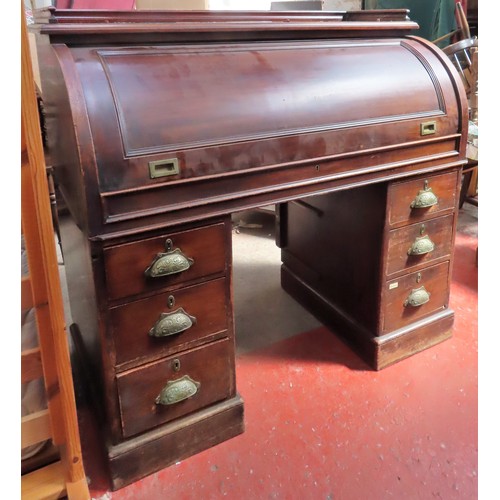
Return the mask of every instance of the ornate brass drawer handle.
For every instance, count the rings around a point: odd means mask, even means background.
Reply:
[[[186,375],[174,381],[169,381],[161,391],[155,401],[156,404],[165,405],[170,405],[178,403],[187,399],[195,395],[198,391],[201,385],[200,382],[195,381]]]
[[[424,235],[426,236],[417,237],[411,246],[408,250],[408,255],[412,256],[423,255],[431,252],[435,249],[435,245],[429,237],[428,235]]]
[[[433,192],[431,187],[425,186],[424,189],[420,190],[415,198],[410,205],[411,208],[427,208],[435,205],[439,202],[437,196]]]
[[[162,313],[158,320],[149,332],[149,335],[155,337],[164,337],[177,334],[187,330],[193,326],[196,322],[196,318],[188,314],[183,308],[180,308],[170,313]]]
[[[430,300],[430,293],[426,290],[424,286],[417,289],[412,289],[404,304],[405,308],[407,306],[418,307],[426,303]]]
[[[153,278],[171,275],[179,273],[188,269],[194,264],[194,260],[188,257],[179,249],[175,249],[173,250],[158,254],[150,265],[145,271],[145,275]]]

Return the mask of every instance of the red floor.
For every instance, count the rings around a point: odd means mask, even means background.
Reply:
[[[370,499],[476,499],[478,486],[477,465],[477,295],[476,238],[463,233],[457,235],[451,299],[451,306],[456,312],[454,334],[451,339],[380,372],[372,371],[338,339],[322,327],[237,358],[237,385],[245,403],[246,433],[115,492],[109,492],[95,450],[96,437],[86,428],[88,417],[81,415],[85,465],[93,499],[248,499],[278,498],[287,499],[334,499],[347,500]]]

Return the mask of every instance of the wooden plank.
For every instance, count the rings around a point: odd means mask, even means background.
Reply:
[[[470,182],[467,194],[467,196],[471,197],[475,197],[478,193],[478,169],[477,167],[473,170],[472,175],[472,177]]]
[[[29,276],[23,276],[21,279],[21,310],[24,311],[28,310],[33,307],[33,301],[31,285],[31,280]]]
[[[43,372],[40,348],[35,348],[26,350],[21,353],[21,383],[23,384],[28,382],[39,378],[43,376]]]
[[[45,224],[38,208],[40,194],[37,191],[34,181],[36,178],[38,185],[46,176],[37,175],[36,170],[31,162],[43,162],[43,156],[31,157],[30,151],[37,148],[30,146],[30,141],[37,142],[28,136],[35,134],[35,131],[27,130],[25,122],[33,121],[35,117],[26,118],[22,115],[22,126],[21,130],[22,144],[26,144],[26,149],[22,153],[21,184],[21,213],[28,264],[30,271],[31,285],[33,304],[48,304],[48,294],[44,258],[44,238],[43,233],[48,230],[50,234],[54,234],[48,229],[44,229]],[[50,317],[50,311],[47,307],[37,307],[35,309],[45,386],[47,391],[49,408],[52,416],[53,437],[56,444],[64,442],[64,426],[62,420],[62,411],[58,386],[58,376],[53,343],[53,335]],[[22,96],[22,113],[28,114],[26,105],[24,96]],[[33,99],[35,97],[33,88]]]
[[[65,496],[66,492],[64,477],[64,472],[62,464],[58,461],[21,477],[21,496],[22,500],[48,500],[61,498]]]
[[[49,411],[45,409],[26,416],[21,418],[21,448],[33,445],[51,438],[51,429]]]
[[[47,403],[50,412],[53,432],[54,444],[61,445],[65,440],[64,430],[65,426],[64,420],[65,416],[61,405],[60,382],[57,368],[58,362],[55,358],[53,340],[51,311],[47,304],[36,307],[35,312],[37,326],[43,376],[46,391]]]
[[[84,477],[74,482],[66,482],[66,486],[67,496],[69,500],[90,500],[88,486],[86,477]]]
[[[59,447],[55,447],[52,442],[46,442],[37,453],[32,456],[27,457],[22,459],[21,464],[21,475],[25,475],[56,461],[60,460],[60,452]]]
[[[24,9],[21,5],[21,77],[21,198],[22,222],[30,272],[34,304],[43,304],[36,308],[40,349],[42,362],[54,443],[62,445],[61,460],[64,465],[64,482],[80,485],[78,492],[73,494],[73,498],[90,498],[84,472],[74,392],[66,330],[62,292],[60,282],[46,170],[34,81]],[[56,426],[56,421],[63,424]]]

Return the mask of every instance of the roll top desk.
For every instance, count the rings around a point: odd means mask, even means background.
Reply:
[[[111,482],[115,489],[243,432],[243,403],[236,390],[232,280],[231,213],[268,204],[277,204],[277,244],[282,248],[282,287],[354,348],[377,371],[450,337],[454,314],[448,305],[461,169],[465,161],[467,103],[461,81],[445,55],[431,43],[410,35],[415,26],[405,10],[346,12],[159,12],[60,11],[48,8],[37,15],[37,35],[49,153],[60,190],[72,216],[61,228],[73,326],[80,334],[98,390]]]

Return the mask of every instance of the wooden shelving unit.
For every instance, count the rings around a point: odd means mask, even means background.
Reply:
[[[23,351],[21,355],[22,384],[43,377],[47,400],[47,409],[22,417],[22,448],[50,439],[58,449],[60,459],[21,477],[22,498],[38,500],[67,497],[71,500],[90,499],[83,465],[64,313],[47,180],[31,61],[24,12],[22,8],[22,33],[21,180],[21,204],[22,228],[26,247],[29,275],[21,281],[22,309],[34,308],[38,333],[39,347]]]

